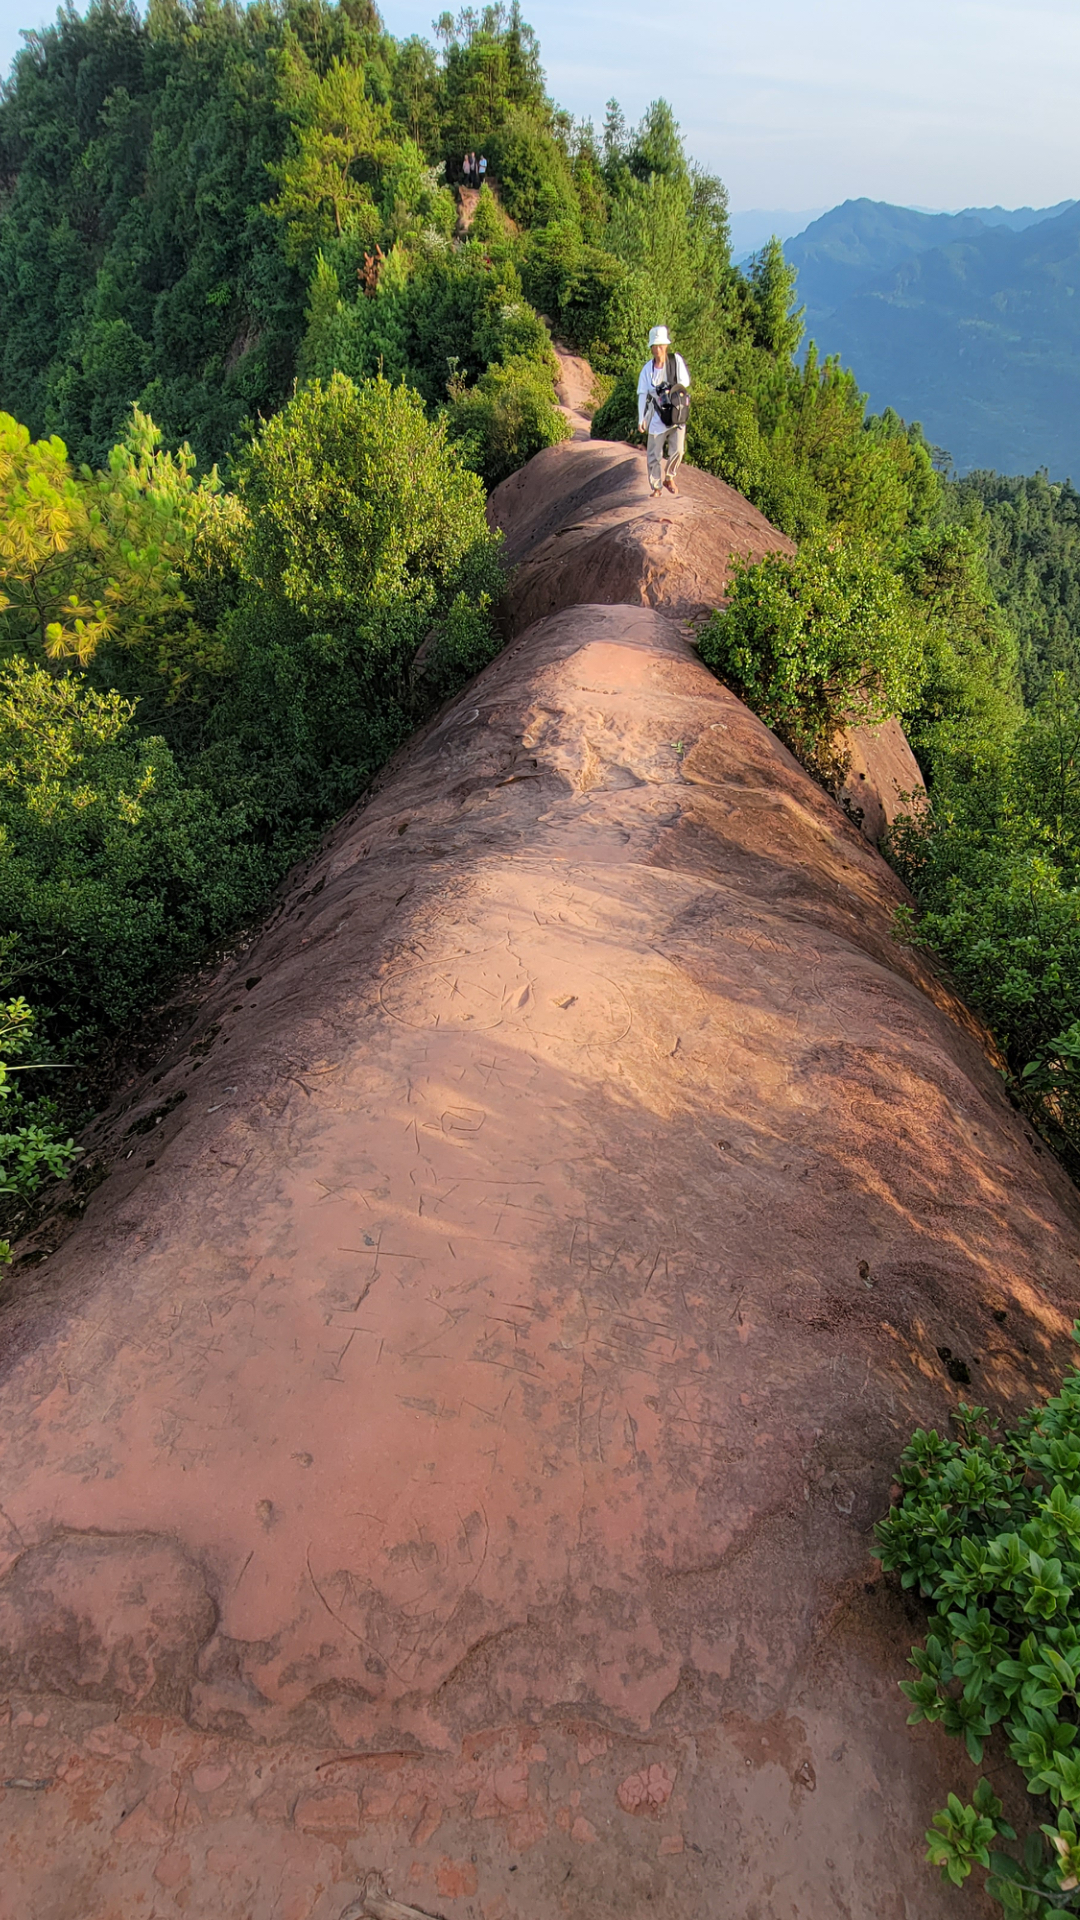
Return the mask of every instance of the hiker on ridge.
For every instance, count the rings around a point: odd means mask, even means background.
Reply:
[[[647,432],[647,466],[650,489],[653,495],[659,494],[662,485],[676,495],[675,476],[683,458],[689,403],[690,376],[683,357],[672,349],[667,328],[656,325],[649,334],[651,357],[642,370],[638,384],[639,431]],[[663,469],[665,451],[667,458],[666,476]]]

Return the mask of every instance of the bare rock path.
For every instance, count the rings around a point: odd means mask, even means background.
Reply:
[[[494,490],[489,502],[489,520],[506,534],[506,559],[514,572],[507,603],[510,630],[518,634],[544,615],[580,604],[603,602],[653,607],[686,620],[703,617],[724,599],[736,558],[756,560],[771,551],[794,552],[794,545],[739,493],[715,477],[688,467],[681,470],[679,495],[649,498],[644,447],[575,438],[545,450]]]
[[[374,800],[341,823],[177,1051],[106,1130],[115,1168],[60,1251],[13,1276],[0,1325],[0,1697],[9,1709],[0,1779],[0,1876],[10,1911],[50,1920],[341,1920],[374,1870],[407,1906],[470,1920],[855,1917],[944,1920],[954,1906],[922,1864],[921,1829],[964,1766],[936,1730],[908,1731],[896,1682],[914,1627],[867,1557],[897,1452],[915,1423],[945,1421],[960,1392],[1015,1409],[1066,1361],[1077,1302],[1077,1196],[1006,1104],[971,1021],[890,931],[901,888],[874,851],[768,733],[696,660],[677,619],[648,605],[575,605],[536,622],[391,766]]]
[[[555,340],[552,347],[560,367],[556,389],[558,400],[572,427],[575,439],[588,439],[590,435],[590,416],[588,410],[594,386],[593,372],[588,362]]]
[[[574,439],[546,450],[495,490],[489,504],[489,519],[506,534],[506,557],[514,572],[504,612],[509,632],[520,632],[541,616],[588,601],[651,606],[694,625],[725,602],[736,562],[756,562],[771,552],[794,553],[794,545],[736,490],[709,473],[683,466],[677,496],[649,497],[643,447],[589,439],[589,420],[577,410],[592,384],[588,365],[556,346],[562,368],[560,400],[575,429]],[[875,846],[924,778],[898,721],[892,718],[879,727],[853,727],[846,738],[852,762],[842,795],[852,816]]]

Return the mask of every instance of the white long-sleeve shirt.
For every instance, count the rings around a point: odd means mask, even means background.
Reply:
[[[651,354],[639,377],[638,394],[639,428],[644,430],[648,421],[649,432],[662,433],[667,431],[656,409],[657,375],[665,382],[667,364],[666,359],[659,369],[655,367]],[[690,378],[686,363],[678,352],[674,354],[678,383],[686,387],[690,387]]]

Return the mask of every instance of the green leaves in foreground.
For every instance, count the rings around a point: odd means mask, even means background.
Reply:
[[[990,1867],[989,1844],[998,1834],[1015,1839],[1014,1830],[1000,1819],[1002,1804],[993,1793],[987,1781],[979,1780],[974,1795],[974,1804],[964,1806],[955,1794],[949,1794],[947,1807],[935,1815],[928,1835],[927,1859],[942,1870],[942,1876],[958,1886],[968,1877],[974,1864]]]
[[[900,1462],[901,1500],[875,1529],[882,1566],[900,1573],[903,1586],[916,1587],[931,1607],[926,1644],[911,1651],[916,1678],[900,1684],[912,1707],[908,1722],[934,1721],[962,1740],[976,1766],[997,1726],[1030,1794],[1049,1800],[1055,1818],[1028,1833],[1019,1859],[994,1847],[995,1840],[1016,1838],[988,1781],[980,1779],[969,1804],[952,1792],[927,1833],[927,1859],[959,1887],[977,1865],[986,1871],[986,1889],[1006,1912],[1041,1920],[1080,1909],[1080,1372],[1069,1372],[1057,1397],[1023,1417],[1014,1430],[994,1439],[984,1408],[960,1405],[957,1441],[919,1430]]]

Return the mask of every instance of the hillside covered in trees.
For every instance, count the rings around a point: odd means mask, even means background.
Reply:
[[[355,798],[406,735],[499,647],[500,549],[484,518],[485,491],[569,431],[555,400],[551,330],[589,359],[597,375],[595,435],[636,438],[635,388],[649,326],[663,317],[694,370],[689,459],[738,488],[801,548],[742,575],[729,609],[702,634],[702,654],[828,784],[842,771],[837,730],[853,718],[902,717],[930,786],[896,836],[892,854],[928,911],[915,936],[942,951],[1057,1130],[1071,1133],[1068,1036],[1080,1018],[1076,635],[1070,496],[1034,481],[1023,498],[942,479],[920,431],[891,411],[869,416],[855,373],[800,349],[794,273],[773,243],[743,272],[732,266],[724,185],[693,164],[663,100],[630,128],[613,101],[601,130],[572,121],[548,98],[535,37],[514,6],[440,17],[434,43],[393,37],[367,0],[226,6],[152,0],[145,19],[118,0],[101,0],[29,39],[0,98],[0,912],[7,1000],[4,1177],[11,1204],[70,1158],[66,1131],[101,1095],[123,1036],[168,983],[256,917],[282,873]],[[486,154],[490,176],[465,225],[456,184],[467,149]]]

